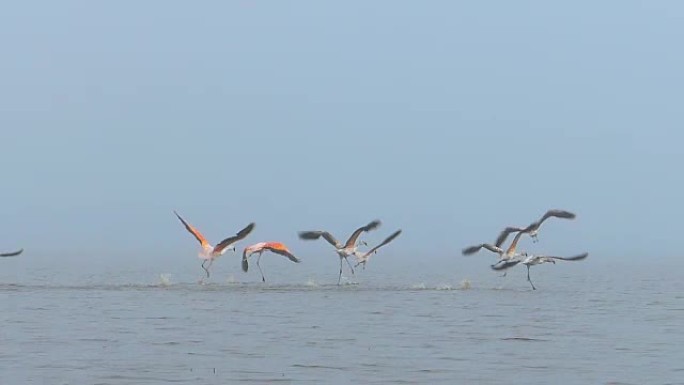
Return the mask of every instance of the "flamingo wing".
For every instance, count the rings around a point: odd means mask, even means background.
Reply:
[[[492,269],[498,271],[507,269],[512,267],[520,263],[522,261],[519,259],[513,259],[509,260],[506,260],[491,266]]]
[[[484,248],[492,252],[499,254],[503,254],[503,250],[500,248],[493,245],[487,244],[478,244],[480,245],[476,245],[468,247],[462,250],[462,254],[465,255],[471,255],[477,252],[481,249]]]
[[[501,232],[497,238],[495,244],[495,246],[500,247],[505,241],[510,233],[522,231],[527,231],[527,229],[524,229],[516,227],[506,227],[505,229],[501,231]]]
[[[333,235],[326,231],[302,231],[298,234],[300,239],[305,240],[314,240],[318,239],[322,237],[328,242],[335,247],[339,249],[343,247],[334,237]]]
[[[569,257],[548,256],[545,256],[545,258],[556,259],[554,260],[574,261],[582,260],[586,258],[587,258],[588,254],[589,253],[585,253]]]
[[[4,253],[2,253],[0,255],[0,257],[11,257],[16,256],[22,253],[23,252],[23,248],[17,251]]]
[[[373,230],[377,228],[381,225],[381,220],[374,220],[369,223],[355,230],[346,242],[345,247],[354,247],[358,238],[362,232],[367,232]]]
[[[543,222],[547,219],[551,217],[555,217],[567,219],[573,219],[577,216],[573,213],[565,210],[551,209],[546,212],[537,222],[533,222],[528,228],[534,229],[540,227]]]
[[[388,237],[382,242],[378,245],[374,247],[364,254],[360,259],[365,259],[370,255],[383,246],[391,242],[392,241],[401,234],[402,230],[400,229],[395,232]]]
[[[209,243],[199,231],[187,222],[175,211],[174,212],[174,213],[182,223],[185,227],[200,243],[202,247],[206,247],[209,246]]]
[[[547,211],[541,219],[540,222],[544,220],[549,217],[555,217],[569,219],[573,219],[577,216],[573,213],[565,210],[553,209],[552,209]]]
[[[522,229],[515,235],[514,239],[509,247],[506,251],[506,254],[511,255],[515,252],[516,248],[521,236],[526,233],[528,229]]]
[[[494,253],[501,254],[503,253],[503,250],[501,248],[488,244],[483,244],[482,247]]]
[[[290,252],[284,244],[280,243],[277,243],[273,242],[275,243],[269,243],[265,248],[271,251],[272,252],[286,257],[293,262],[298,263],[300,262],[300,259],[299,259]]]
[[[228,246],[238,241],[243,239],[252,232],[255,226],[254,222],[249,224],[235,235],[227,238],[218,243],[216,247],[214,248],[214,252],[222,254]]]

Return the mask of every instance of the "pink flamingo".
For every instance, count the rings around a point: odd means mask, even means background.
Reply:
[[[199,258],[203,260],[202,267],[206,272],[207,279],[210,275],[209,268],[212,265],[213,261],[225,253],[229,249],[235,250],[235,246],[229,248],[229,246],[238,241],[243,239],[252,232],[255,226],[255,223],[251,223],[241,230],[235,235],[227,238],[220,242],[216,246],[212,246],[200,232],[187,222],[175,211],[173,212],[183,224],[188,231],[199,241],[202,248],[198,256]],[[205,267],[206,262],[210,263]]]
[[[265,282],[265,278],[262,270],[260,266],[260,260],[261,256],[264,251],[269,251],[286,257],[293,262],[297,263],[301,262],[298,258],[294,256],[284,244],[279,242],[262,242],[246,247],[243,252],[242,263],[242,268],[244,272],[247,272],[249,267],[248,263],[248,259],[253,254],[258,253],[257,259],[256,263],[262,276],[262,282]]]

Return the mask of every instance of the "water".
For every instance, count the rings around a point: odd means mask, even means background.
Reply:
[[[397,384],[404,383],[551,384],[684,384],[684,284],[679,277],[680,266],[634,266],[582,263],[535,267],[531,273],[538,290],[532,291],[525,280],[525,268],[513,270],[504,278],[480,268],[461,274],[443,272],[435,267],[424,267],[425,273],[412,280],[412,272],[377,263],[337,287],[334,261],[326,260],[328,269],[315,276],[297,273],[296,267],[271,261],[263,264],[268,278],[275,282],[261,283],[257,272],[244,275],[226,262],[204,286],[197,283],[199,266],[188,275],[147,271],[138,275],[120,271],[101,272],[33,270],[18,262],[3,264],[0,291],[2,329],[0,333],[0,384],[108,384],[229,383],[262,384],[266,383]]]

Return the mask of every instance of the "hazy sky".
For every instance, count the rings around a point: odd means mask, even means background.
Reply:
[[[467,244],[493,240],[505,225],[527,225],[550,207],[576,211],[578,220],[547,222],[540,235],[539,250],[568,254],[586,250],[606,258],[637,257],[646,253],[680,256],[684,153],[684,3],[675,1],[586,1],[563,4],[545,1],[203,1],[64,1],[7,2],[0,7],[0,159],[2,172],[0,250],[24,247],[29,253],[96,251],[113,253],[160,248],[194,256],[197,245],[171,213],[174,208],[216,242],[254,220],[258,225],[248,241],[283,240],[306,255],[330,247],[324,244],[302,244],[295,236],[299,229],[327,229],[342,238],[371,219],[383,219],[383,226],[367,238],[377,242],[399,227],[405,231],[392,247],[398,256],[421,251],[457,256]]]

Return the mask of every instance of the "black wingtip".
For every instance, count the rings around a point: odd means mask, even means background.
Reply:
[[[586,253],[580,254],[566,259],[572,261],[582,260],[588,257],[589,253],[588,252],[584,252]]]
[[[243,238],[250,234],[254,229],[255,228],[255,224],[256,223],[252,222],[250,223],[238,233],[239,238]]]
[[[317,232],[311,231],[300,231],[298,234],[299,238],[303,240],[315,240],[319,238],[321,234]]]
[[[24,249],[23,248],[19,250],[13,252],[5,253],[0,254],[0,257],[10,257],[17,256],[23,253]]]
[[[474,246],[468,247],[462,250],[462,254],[465,255],[471,255],[475,253],[481,249],[481,245],[478,245]]]
[[[565,210],[555,209],[557,210],[554,210],[557,216],[561,218],[570,219],[574,219],[576,218],[576,214],[572,212]]]

